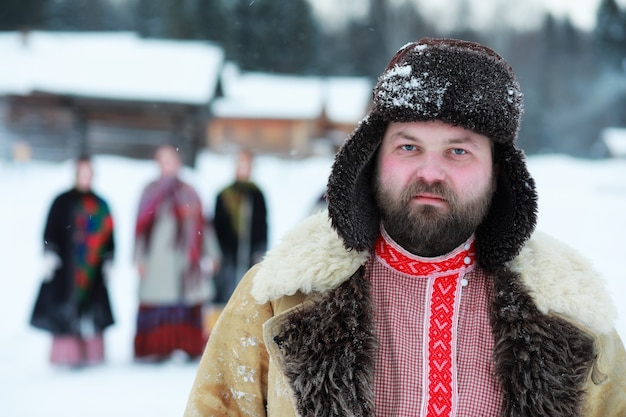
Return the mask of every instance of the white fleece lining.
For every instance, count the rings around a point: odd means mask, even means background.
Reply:
[[[344,248],[341,240],[335,230],[331,226],[327,211],[323,211],[308,218],[293,230],[287,233],[276,247],[267,253],[261,267],[254,280],[251,292],[257,302],[262,303],[287,295],[294,295],[298,290],[306,294],[313,292],[323,292],[337,287],[355,273],[365,262],[369,256],[369,252],[348,251]]]
[[[590,262],[579,253],[556,239],[542,232],[535,232],[530,240],[517,258],[509,264],[512,270],[521,274],[523,282],[527,287],[537,306],[542,313],[547,314],[551,311],[576,319],[586,326],[600,334],[605,334],[611,331],[617,316],[617,311],[605,286],[605,282],[598,272],[593,269]]]

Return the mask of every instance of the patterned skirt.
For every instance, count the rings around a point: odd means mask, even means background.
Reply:
[[[162,306],[140,305],[137,318],[137,327],[134,342],[134,355],[136,359],[150,361],[159,361],[164,360],[177,350],[185,352],[189,358],[194,359],[202,355],[207,339],[203,326],[202,305],[189,306],[183,305]]]

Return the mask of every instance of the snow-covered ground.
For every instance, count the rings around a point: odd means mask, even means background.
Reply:
[[[130,258],[133,224],[139,194],[143,186],[156,175],[156,167],[149,161],[137,161],[118,157],[100,156],[94,159],[96,175],[94,188],[110,203],[116,223],[117,248],[110,289],[116,324],[105,333],[107,363],[101,366],[74,371],[51,368],[47,361],[50,339],[48,334],[28,327],[28,319],[41,277],[41,236],[46,214],[53,197],[70,186],[73,178],[72,162],[56,163],[33,162],[21,166],[0,162],[0,349],[0,414],[9,417],[45,416],[49,417],[172,416],[182,415],[188,392],[194,377],[197,364],[175,359],[159,365],[141,365],[132,362],[132,343],[136,305],[136,279]],[[620,312],[618,331],[626,340],[626,305],[619,298],[626,290],[626,273],[620,263],[626,256],[626,160],[586,161],[563,156],[543,156],[529,158],[530,169],[537,182],[540,198],[539,228],[569,243],[590,259],[603,274]],[[257,159],[254,174],[256,181],[265,190],[270,216],[270,245],[274,245],[286,231],[307,215],[324,186],[333,159],[326,157],[292,160],[263,156]],[[234,169],[234,158],[205,153],[200,156],[196,169],[186,169],[183,176],[196,187],[206,205],[206,211],[211,212],[216,192],[231,180]]]

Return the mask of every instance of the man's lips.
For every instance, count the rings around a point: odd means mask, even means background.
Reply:
[[[425,193],[421,193],[414,196],[414,200],[420,203],[425,204],[438,205],[445,204],[446,200],[442,197],[434,194]]]

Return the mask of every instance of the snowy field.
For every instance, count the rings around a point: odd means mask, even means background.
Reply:
[[[41,237],[46,214],[53,197],[71,185],[73,173],[72,162],[50,163],[34,162],[21,166],[0,162],[0,262],[3,272],[0,281],[0,415],[8,417],[97,417],[178,416],[182,415],[197,364],[176,359],[156,366],[132,363],[132,340],[134,329],[137,279],[131,264],[133,222],[140,192],[143,186],[157,174],[152,162],[101,156],[94,159],[96,175],[94,187],[110,204],[116,224],[117,252],[110,285],[110,292],[116,323],[105,334],[107,363],[97,367],[73,371],[51,368],[47,361],[50,341],[49,334],[28,327],[28,319],[41,277]],[[620,312],[618,331],[626,340],[626,305],[622,300],[626,287],[626,273],[619,263],[626,258],[626,160],[585,161],[562,156],[542,156],[529,158],[530,169],[537,182],[540,198],[539,228],[574,246],[603,273]],[[270,246],[274,245],[283,233],[305,217],[324,188],[332,160],[322,157],[305,160],[288,160],[261,156],[256,162],[254,176],[266,195],[270,217]],[[234,159],[207,153],[200,156],[195,170],[185,169],[184,176],[201,194],[207,212],[211,213],[216,192],[231,180],[234,169]]]

